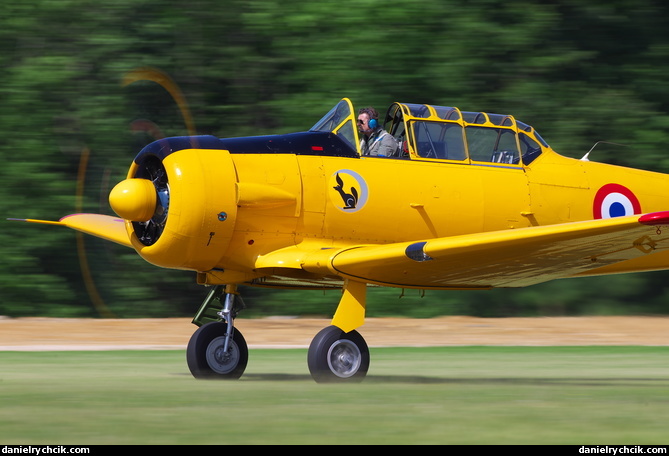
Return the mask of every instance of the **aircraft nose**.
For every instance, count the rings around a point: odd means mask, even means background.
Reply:
[[[152,218],[156,209],[157,201],[157,192],[152,182],[147,179],[135,178],[131,178],[122,181],[115,186],[110,193],[109,198],[109,203],[116,214],[123,219],[138,222],[142,222],[147,221]]]

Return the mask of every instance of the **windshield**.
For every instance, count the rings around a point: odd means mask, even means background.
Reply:
[[[343,100],[336,105],[312,127],[309,131],[334,131],[339,124],[350,114],[348,104]]]
[[[349,144],[351,147],[359,152],[359,147],[353,109],[350,100],[344,98],[336,105],[311,128],[310,131],[332,132]]]

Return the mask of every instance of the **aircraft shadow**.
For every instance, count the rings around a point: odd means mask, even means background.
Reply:
[[[409,375],[369,375],[360,383],[365,384],[447,384],[456,385],[460,384],[467,385],[503,385],[534,386],[549,385],[578,386],[646,386],[650,384],[659,384],[666,383],[669,387],[669,379],[627,378],[522,378],[506,377],[484,378],[450,378]],[[241,379],[247,381],[270,381],[274,382],[287,381],[313,381],[310,375],[273,373],[269,374],[256,373],[254,374],[245,374]]]

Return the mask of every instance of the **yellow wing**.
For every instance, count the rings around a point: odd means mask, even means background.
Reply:
[[[369,245],[344,248],[303,251],[301,255],[291,252],[294,264],[299,263],[303,270],[312,273],[336,275],[353,280],[383,285],[422,288],[467,288],[522,287],[554,279],[570,277],[613,264],[656,255],[669,245],[669,211],[649,214],[615,218],[474,234],[384,245]],[[259,259],[259,266],[270,266],[272,255]],[[669,268],[667,261],[656,269]]]
[[[33,219],[9,219],[12,220],[63,226],[108,240],[128,247],[132,247],[128,234],[125,227],[125,220],[107,215],[82,213],[65,216],[58,221],[49,221]]]

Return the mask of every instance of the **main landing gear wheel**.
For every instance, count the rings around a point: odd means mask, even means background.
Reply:
[[[227,352],[225,348],[225,343],[227,326],[227,322],[211,322],[201,326],[193,335],[189,341],[186,354],[188,367],[195,378],[202,379],[237,379],[241,377],[245,370],[248,360],[248,346],[241,333],[235,328],[229,341]]]
[[[319,383],[350,382],[361,382],[365,377],[369,368],[370,358],[368,346],[362,336],[356,330],[346,333],[335,326],[329,326],[320,331],[314,338],[308,350],[308,365],[312,378]]]

